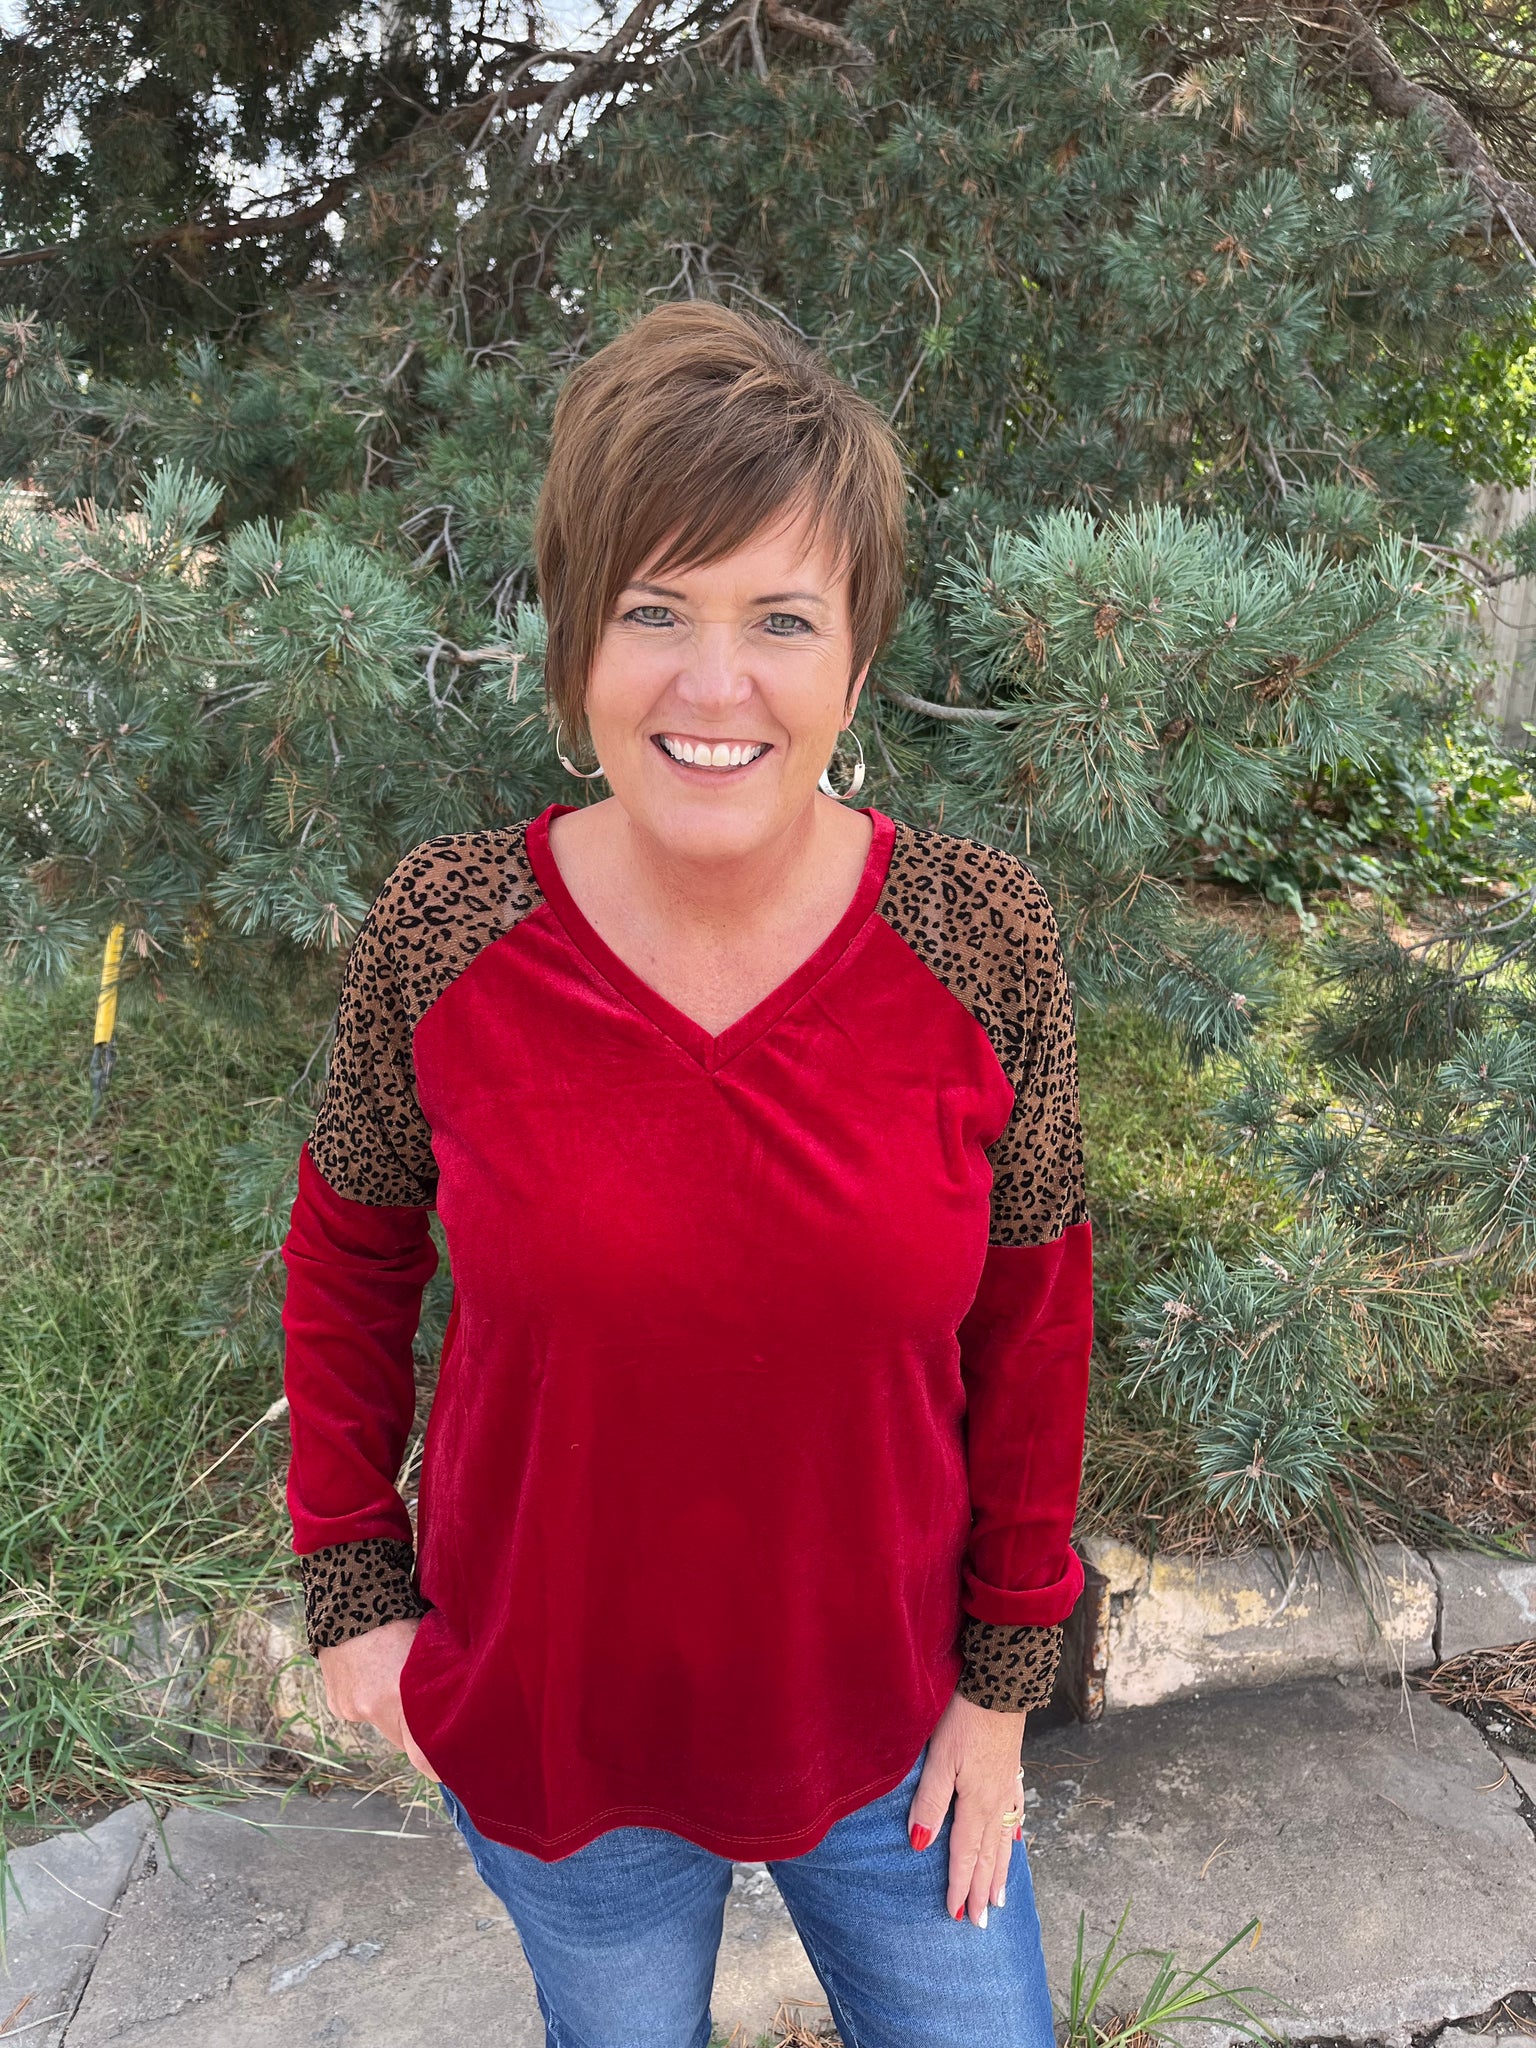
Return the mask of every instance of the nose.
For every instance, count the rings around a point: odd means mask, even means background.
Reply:
[[[735,626],[724,621],[700,625],[693,634],[675,683],[679,699],[702,710],[720,710],[739,706],[752,698],[753,684],[748,670],[747,651]]]

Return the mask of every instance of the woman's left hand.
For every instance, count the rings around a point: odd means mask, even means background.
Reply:
[[[947,1909],[952,1918],[960,1919],[967,1910],[975,1925],[986,1926],[988,1904],[1005,1905],[1005,1889],[1015,1830],[1001,1825],[1001,1814],[1021,1805],[1020,1753],[1026,1714],[982,1707],[955,1693],[931,1735],[924,1768],[909,1810],[908,1825],[914,1849],[922,1849],[938,1834],[953,1797],[955,1809],[950,1834]]]

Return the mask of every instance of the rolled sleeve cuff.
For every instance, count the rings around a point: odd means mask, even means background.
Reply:
[[[956,1689],[964,1697],[985,1708],[1008,1712],[1028,1712],[1049,1703],[1063,1647],[1063,1627],[1007,1626],[969,1618],[965,1621],[961,1644],[964,1667]]]
[[[397,1619],[418,1620],[429,1608],[416,1588],[412,1545],[395,1540],[376,1538],[329,1546],[300,1556],[298,1562],[304,1592],[306,1631],[311,1651],[331,1648]]]
[[[961,1605],[965,1612],[983,1621],[1020,1626],[1048,1626],[1062,1622],[1070,1615],[1084,1587],[1084,1568],[1076,1553],[1068,1548],[1066,1565],[1060,1577],[1045,1586],[1020,1590],[1006,1589],[986,1584],[966,1566],[962,1574]]]

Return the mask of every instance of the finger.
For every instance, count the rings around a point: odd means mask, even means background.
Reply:
[[[958,1800],[950,1831],[950,1853],[946,1906],[951,1918],[963,1919],[971,1899],[978,1857],[983,1853],[983,1826],[973,1807]]]
[[[1022,1825],[1017,1823],[1007,1826],[999,1825],[997,1832],[997,1844],[990,1890],[990,1902],[1001,1908],[1006,1907],[1006,1886],[1013,1846],[1022,1836]],[[1016,1774],[1013,1794],[1010,1804],[1013,1811],[1023,1812],[1023,1773],[1022,1768]]]
[[[360,1688],[346,1679],[334,1685],[327,1679],[326,1703],[329,1710],[337,1719],[353,1725],[373,1724],[396,1747],[399,1741],[392,1732],[394,1716],[398,1706],[398,1694],[391,1688]]]
[[[915,1852],[925,1850],[937,1836],[949,1811],[954,1791],[953,1767],[946,1767],[930,1755],[910,1804],[908,1816],[908,1834]]]
[[[1000,1909],[1006,1907],[1006,1886],[1011,1863],[1011,1854],[1013,1846],[1013,1829],[999,1827],[1000,1845],[995,1858],[989,1895],[989,1902]]]
[[[386,1747],[409,1754],[411,1748],[397,1691],[369,1701],[366,1706],[358,1706],[350,1718],[356,1723],[371,1726]]]
[[[979,1927],[986,1927],[997,1858],[1005,1831],[994,1821],[987,1830],[977,1855],[966,1905],[970,1918]]]

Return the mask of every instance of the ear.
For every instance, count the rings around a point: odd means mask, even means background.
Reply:
[[[866,682],[872,661],[872,657],[850,683],[845,702],[845,713],[842,730],[846,730],[852,724],[860,696]]]

